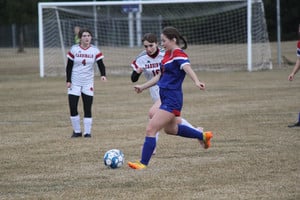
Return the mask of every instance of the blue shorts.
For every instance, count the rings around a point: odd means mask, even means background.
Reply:
[[[161,102],[160,109],[167,111],[174,114],[176,116],[180,116],[182,107],[183,105],[183,96],[182,91],[165,89],[164,88],[160,88],[160,90],[159,90]]]

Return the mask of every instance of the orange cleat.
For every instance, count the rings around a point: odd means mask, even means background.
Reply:
[[[146,167],[146,165],[142,164],[142,163],[138,161],[136,162],[128,162],[128,166],[133,169],[139,170],[147,168]]]
[[[204,149],[208,149],[211,145],[210,140],[213,136],[213,133],[210,131],[206,131],[208,132],[204,132],[203,135],[203,140],[199,140],[201,147],[202,145]]]

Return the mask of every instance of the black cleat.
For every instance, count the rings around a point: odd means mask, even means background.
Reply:
[[[87,138],[91,138],[91,134],[87,133],[83,135],[85,136],[83,137]]]
[[[300,121],[296,123],[291,125],[288,125],[289,128],[298,127],[300,127]]]
[[[76,133],[74,131],[71,137],[72,138],[82,137],[82,133]]]

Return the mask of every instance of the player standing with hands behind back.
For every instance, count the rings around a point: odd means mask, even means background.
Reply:
[[[146,129],[146,136],[144,142],[142,153],[140,161],[134,162],[128,162],[129,167],[137,170],[146,168],[149,163],[153,152],[156,146],[156,140],[155,136],[158,131],[164,128],[164,130],[167,134],[197,139],[204,148],[206,149],[210,147],[210,140],[213,136],[212,132],[208,131],[203,133],[202,131],[180,124],[176,123],[176,117],[179,117],[183,104],[182,84],[187,73],[194,82],[196,87],[197,87],[201,90],[205,90],[205,84],[199,81],[198,77],[192,69],[187,54],[181,49],[185,49],[187,46],[186,40],[180,35],[176,28],[172,27],[165,27],[161,35],[161,42],[166,51],[163,59],[161,63],[161,73],[157,75],[149,81],[141,85],[136,85],[135,89],[138,93],[158,83],[161,102],[159,109],[150,120]],[[180,48],[181,40],[184,44],[184,47]]]
[[[67,55],[68,59],[66,70],[66,83],[68,90],[68,98],[70,113],[70,118],[73,129],[73,133],[71,137],[81,137],[82,135],[80,121],[80,117],[77,109],[80,96],[82,97],[84,112],[83,125],[84,123],[84,137],[91,138],[92,118],[92,107],[94,91],[94,64],[97,62],[98,67],[101,74],[101,80],[106,82],[106,73],[105,66],[102,59],[104,57],[101,51],[95,46],[91,44],[92,36],[91,32],[87,29],[81,29],[78,34],[81,43],[73,45]]]
[[[291,73],[288,77],[288,80],[291,81],[293,80],[295,75],[300,69],[300,25],[299,23],[298,33],[299,39],[297,45],[297,58],[296,63]],[[297,122],[294,124],[287,126],[291,128],[296,127],[300,127],[300,111],[298,117],[298,122]]]

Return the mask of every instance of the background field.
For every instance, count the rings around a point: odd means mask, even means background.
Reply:
[[[103,83],[96,79],[93,112],[94,122],[92,139],[70,139],[71,130],[64,77],[39,78],[36,52],[26,54],[0,54],[0,130],[0,199],[171,199],[210,199],[217,200],[250,199],[287,200],[300,199],[300,158],[299,154],[300,142],[300,128],[291,129],[286,126],[296,121],[300,106],[300,75],[292,82],[287,81],[287,77],[292,69],[293,65],[274,66],[274,70],[258,72],[198,72],[199,77],[207,84],[207,91],[203,92],[194,87],[191,81],[187,78],[184,85],[185,98],[183,116],[193,124],[214,132],[211,149],[206,150],[200,148],[198,142],[194,140],[160,134],[157,154],[152,159],[148,168],[142,171],[134,171],[125,166],[116,170],[106,169],[101,160],[106,150],[116,147],[124,151],[126,161],[133,161],[139,158],[147,121],[147,113],[151,103],[148,92],[137,95],[133,90],[128,76],[108,75],[108,83]],[[295,60],[295,42],[284,50],[286,57]],[[79,110],[82,116],[82,104]]]

